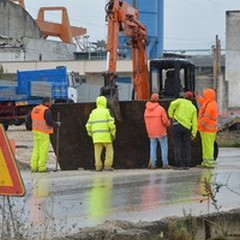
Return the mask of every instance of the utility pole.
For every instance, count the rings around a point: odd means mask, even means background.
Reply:
[[[214,61],[213,78],[213,89],[216,91],[217,99],[220,93],[219,90],[221,71],[221,43],[219,38],[217,34],[216,37],[216,38],[214,50]]]
[[[224,81],[223,76],[221,72],[221,43],[218,37],[218,35],[216,35],[216,41],[214,49],[214,66],[213,83],[213,87],[216,92],[216,99],[218,103],[219,111],[220,114],[225,113],[223,112],[227,111],[227,106],[228,106],[226,94],[227,88],[226,81]]]

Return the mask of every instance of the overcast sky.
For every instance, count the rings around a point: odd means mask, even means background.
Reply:
[[[164,50],[179,49],[209,49],[215,40],[215,35],[218,34],[224,48],[225,42],[225,10],[240,10],[240,0],[165,0],[164,5],[165,10],[164,13]],[[70,19],[71,25],[85,27],[86,27],[91,41],[106,39],[106,32],[104,7],[106,0],[25,0],[26,8],[34,18],[36,18],[38,9],[43,6],[63,6],[67,7]],[[55,12],[50,12],[46,15],[48,20],[60,21],[60,15]]]

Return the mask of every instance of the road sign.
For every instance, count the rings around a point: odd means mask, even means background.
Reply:
[[[0,195],[15,196],[23,196],[25,193],[25,188],[20,174],[17,167],[14,155],[10,146],[8,138],[2,125],[0,123]]]

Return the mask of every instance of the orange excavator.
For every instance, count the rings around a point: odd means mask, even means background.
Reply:
[[[117,77],[116,72],[118,53],[118,44],[119,34],[121,33],[131,38],[127,45],[132,48],[132,75],[135,97],[136,100],[144,100],[148,99],[150,94],[149,85],[149,78],[147,62],[147,30],[145,26],[139,21],[139,14],[138,10],[131,5],[124,1],[118,0],[110,0],[105,7],[106,15],[106,19],[108,24],[107,45],[107,70],[104,74],[104,86],[101,90],[101,94],[108,97],[109,106],[113,109],[113,112],[116,118],[121,119],[121,115],[119,111],[118,96],[118,89],[115,80]]]
[[[104,85],[101,89],[101,94],[107,96],[109,105],[112,110],[116,120],[117,132],[117,136],[114,142],[114,168],[147,168],[149,160],[149,139],[146,132],[144,121],[144,113],[146,101],[152,92],[158,92],[161,96],[161,105],[167,110],[171,100],[180,96],[185,91],[194,91],[195,87],[194,70],[194,66],[189,60],[171,57],[151,60],[147,63],[147,56],[146,52],[147,44],[147,32],[146,27],[142,25],[138,19],[138,11],[132,6],[122,0],[109,0],[105,8],[106,12],[106,19],[108,23],[107,52],[107,70],[104,74]],[[89,169],[94,169],[94,157],[92,143],[86,132],[85,125],[91,112],[95,107],[95,103],[79,103],[71,104],[54,105],[52,109],[55,119],[59,113],[61,117],[60,142],[54,134],[52,139],[54,149],[59,149],[59,153],[58,157],[60,166],[62,170],[72,170],[80,168]],[[128,101],[118,101],[118,87],[116,83],[117,75],[116,71],[118,56],[118,39],[120,33],[130,37],[129,45],[132,50],[132,75],[134,91],[136,100]],[[201,161],[200,139],[198,136],[192,144],[192,166],[198,165]],[[169,146],[169,161],[173,166],[173,135],[170,127],[168,132]],[[58,148],[58,141],[62,147]]]

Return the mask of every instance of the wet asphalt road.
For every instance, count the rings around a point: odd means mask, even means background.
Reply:
[[[204,189],[203,179],[212,175],[212,181],[226,185],[222,187],[217,195],[217,204],[223,210],[228,210],[240,207],[240,149],[220,149],[220,157],[218,158],[216,168],[212,170],[193,168],[189,170],[149,170],[145,169],[137,170],[119,170],[112,172],[99,172],[79,170],[80,171],[63,171],[43,173],[38,173],[22,172],[22,176],[24,181],[27,193],[23,198],[11,198],[13,206],[14,218],[23,220],[19,226],[19,231],[24,231],[24,235],[29,239],[50,239],[54,236],[60,236],[77,232],[79,228],[90,226],[94,226],[107,220],[124,220],[137,222],[138,221],[153,221],[169,216],[183,216],[184,211],[188,214],[197,215],[216,211],[212,205],[208,210],[208,205],[206,201],[199,203],[203,199]]]

